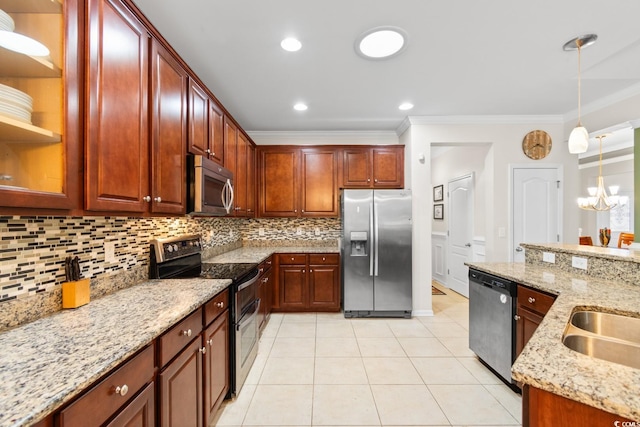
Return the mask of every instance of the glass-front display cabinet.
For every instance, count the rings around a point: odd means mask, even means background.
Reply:
[[[81,131],[81,64],[78,58],[81,14],[77,0],[0,0],[0,207],[59,209],[71,209],[78,206],[81,166],[79,146]]]

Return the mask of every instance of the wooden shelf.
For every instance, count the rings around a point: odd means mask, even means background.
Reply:
[[[5,142],[43,143],[56,143],[61,141],[62,139],[61,135],[45,129],[26,123],[20,121],[0,114],[0,141]]]
[[[62,13],[62,9],[63,5],[61,0],[22,0],[18,1],[14,0],[0,0],[0,9],[8,13]]]
[[[0,47],[0,76],[5,77],[36,78],[57,78],[61,77],[62,73],[61,69],[53,63],[50,58],[37,57],[33,57],[19,53]]]

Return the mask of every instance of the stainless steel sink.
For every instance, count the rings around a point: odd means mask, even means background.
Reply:
[[[563,335],[563,344],[573,350],[588,356],[628,366],[640,370],[640,319],[632,317],[595,311],[577,311],[572,315]]]
[[[631,342],[640,345],[640,318],[635,318],[627,316],[594,311],[577,311],[571,317],[570,323],[578,328],[603,337],[609,337]]]
[[[564,345],[571,349],[588,356],[628,366],[636,369],[640,369],[640,346],[619,341],[604,339],[592,336],[582,335],[566,335],[563,339]]]

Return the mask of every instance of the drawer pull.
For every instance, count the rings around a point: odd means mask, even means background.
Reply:
[[[531,297],[528,297],[528,302],[532,304],[535,303],[536,299],[535,301],[535,298]]]
[[[221,309],[224,308],[224,302],[217,302],[216,305],[216,307],[221,308]]]
[[[203,347],[199,349],[199,352],[203,354],[206,354],[206,347]]]
[[[293,257],[291,257],[291,261],[294,261],[296,259]]]
[[[182,330],[180,334],[182,336],[184,336],[191,337],[192,333],[192,330],[190,329],[186,330]]]
[[[326,261],[326,257],[323,257],[322,260],[323,262]]]
[[[267,283],[268,282],[268,278],[263,278],[262,281],[263,283]]]
[[[266,263],[267,265],[271,265],[272,263],[271,259],[270,261],[269,259]]]
[[[259,272],[261,275],[264,271],[264,268],[260,267],[262,268],[259,268]]]
[[[117,386],[114,391],[116,395],[125,396],[128,392],[128,386],[125,384],[121,386]]]

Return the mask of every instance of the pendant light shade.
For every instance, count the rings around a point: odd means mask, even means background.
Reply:
[[[569,152],[572,154],[578,154],[586,152],[588,148],[589,138],[588,132],[585,127],[581,125],[581,48],[591,45],[597,40],[597,35],[593,34],[589,34],[575,38],[564,44],[563,48],[565,51],[572,50],[578,50],[578,122],[576,126],[572,131],[569,138],[568,145]]]
[[[572,154],[578,154],[586,152],[588,148],[589,140],[589,135],[585,127],[581,126],[576,126],[572,131],[569,137],[568,144],[569,152]]]

